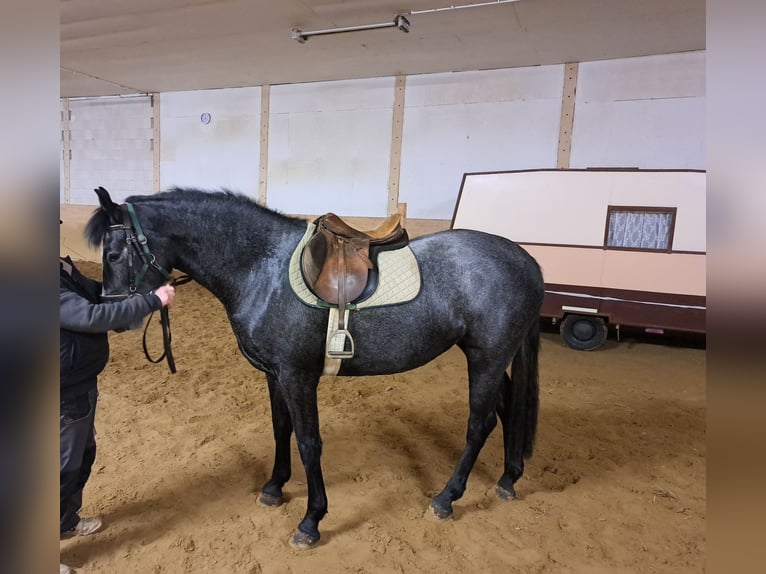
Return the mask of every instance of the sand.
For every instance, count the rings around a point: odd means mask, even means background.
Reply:
[[[97,415],[98,455],[85,495],[83,515],[101,515],[106,527],[93,537],[61,541],[61,560],[86,573],[232,573],[557,572],[702,572],[705,564],[706,477],[705,380],[706,350],[638,338],[609,342],[597,352],[568,350],[554,331],[543,333],[540,363],[541,407],[536,450],[517,486],[518,499],[502,502],[493,492],[502,470],[502,438],[499,425],[481,452],[463,498],[454,504],[454,517],[441,522],[427,512],[430,498],[444,486],[463,448],[467,415],[467,377],[463,355],[454,348],[422,368],[394,376],[323,379],[319,389],[320,424],[324,446],[322,462],[329,503],[317,548],[298,552],[287,544],[306,508],[305,475],[293,442],[293,479],[285,486],[286,504],[268,509],[256,503],[259,489],[269,476],[273,462],[273,442],[266,378],[240,355],[221,303],[195,282],[179,286],[171,316],[176,375],[164,363],[148,363],[141,348],[142,330],[111,335],[112,357],[100,380],[101,396]],[[160,327],[156,315],[149,328],[149,348],[154,357],[161,353]],[[97,278],[99,266],[81,262],[81,270]]]

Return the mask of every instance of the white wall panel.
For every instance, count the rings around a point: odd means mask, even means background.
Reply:
[[[407,216],[415,218],[451,219],[464,172],[556,167],[564,66],[543,66],[536,67],[474,72],[420,75],[407,77],[399,202],[407,202]]]
[[[629,167],[675,169],[705,169],[705,52],[687,53],[580,63],[576,97],[570,167]]]
[[[394,90],[394,78],[369,79],[272,86],[270,90],[269,151],[267,206],[288,213],[318,214],[332,211],[342,216],[386,216]]]
[[[406,203],[408,217],[449,219],[452,215],[463,173],[556,167],[564,65],[410,76],[406,80],[398,201]],[[387,210],[395,77],[272,86],[270,90],[266,204],[283,212],[313,214],[334,211],[342,215],[382,217]],[[579,168],[592,166],[691,169],[705,169],[705,52],[580,63],[579,68],[570,167]],[[227,188],[258,198],[261,128],[261,87],[244,88],[163,93],[160,97],[160,187],[189,186],[211,189]],[[150,193],[154,186],[150,97],[133,98],[102,98],[71,101],[71,204],[95,204],[94,186],[105,185],[119,201],[132,193]],[[206,125],[199,120],[202,113],[210,113],[211,121]]]
[[[101,185],[109,190],[113,199],[119,201],[132,194],[152,193],[153,161],[151,147],[152,130],[151,123],[152,112],[151,99],[147,97],[103,98],[70,101],[71,118],[70,123],[72,156],[70,168],[71,179],[70,204],[97,205],[97,198],[92,190]]]
[[[241,88],[162,93],[160,97],[161,126],[160,137],[160,188],[164,190],[173,186],[184,186],[215,190],[223,188],[257,198],[259,177],[261,87],[247,87]],[[203,113],[210,114],[210,122],[206,125],[200,120]]]

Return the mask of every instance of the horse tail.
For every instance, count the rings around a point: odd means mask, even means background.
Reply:
[[[521,346],[512,360],[510,384],[506,384],[505,394],[510,413],[509,421],[513,426],[510,435],[514,443],[512,449],[514,454],[525,459],[531,457],[534,445],[538,417],[539,403],[539,374],[538,370],[539,338],[540,329],[539,318],[536,318],[522,341]]]

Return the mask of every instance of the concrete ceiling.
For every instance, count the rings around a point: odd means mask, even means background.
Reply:
[[[61,97],[110,95],[290,83],[439,72],[503,68],[608,59],[705,49],[705,0],[527,0],[491,2],[441,0],[61,0]],[[389,28],[310,37],[303,45],[290,36],[293,26],[308,31],[391,22],[397,14],[406,15],[411,25],[409,34]],[[478,7],[416,13],[425,10],[464,6],[470,4],[486,4]]]

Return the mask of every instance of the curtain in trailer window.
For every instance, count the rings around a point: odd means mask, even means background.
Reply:
[[[609,221],[608,234],[606,246],[626,248],[660,250],[667,250],[670,246],[670,235],[672,224],[673,214],[669,212],[654,211],[650,212],[610,210],[609,215]]]

